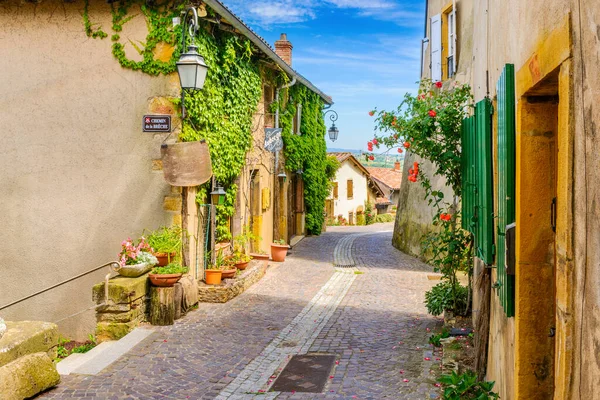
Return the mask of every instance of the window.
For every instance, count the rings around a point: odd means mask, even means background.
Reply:
[[[294,116],[292,123],[292,132],[297,135],[301,135],[301,125],[302,105],[298,104],[296,108],[296,113]]]
[[[451,78],[455,75],[456,67],[456,11],[453,7],[452,2],[442,9],[441,20],[441,39],[442,47],[441,51],[442,73],[442,79],[447,79]]]
[[[353,197],[353,180],[347,180],[347,199],[352,199]]]
[[[434,81],[438,81],[442,80],[442,46],[441,39],[442,41],[441,28],[441,15],[439,14],[431,18],[430,26],[431,24],[431,40],[430,38],[431,46],[431,79]]]
[[[497,84],[497,119],[498,123],[497,136],[497,146],[498,150],[497,159],[498,183],[497,199],[498,203],[497,235],[497,275],[500,285],[497,292],[507,317],[515,316],[515,279],[514,272],[507,269],[506,251],[507,247],[507,226],[515,222],[516,161],[515,157],[516,149],[515,139],[516,135],[515,118],[515,95],[514,68],[513,64],[507,64]]]
[[[332,193],[333,191],[333,197],[334,199],[338,199],[339,198],[338,191],[338,182],[333,182],[333,188]]]
[[[493,185],[492,146],[492,129],[491,124],[492,106],[488,98],[476,103],[475,116],[465,119],[462,126],[462,149],[463,185],[462,189],[463,197],[462,201],[463,213],[462,225],[473,234],[475,239],[475,255],[491,267],[494,257],[494,244]]]
[[[274,92],[273,87],[266,85],[263,88],[264,115],[264,121],[265,127],[274,127],[274,115],[271,111],[271,105],[274,100]]]

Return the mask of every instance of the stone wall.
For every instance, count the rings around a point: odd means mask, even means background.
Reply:
[[[154,77],[122,68],[112,54],[110,39],[91,39],[86,36],[82,18],[84,3],[49,0],[34,3],[9,0],[0,3],[0,71],[0,107],[3,111],[3,139],[0,145],[1,224],[4,233],[1,268],[5,276],[0,294],[0,306],[115,259],[122,239],[140,235],[144,229],[154,229],[173,220],[177,213],[177,193],[171,193],[160,172],[159,147],[163,136],[141,132],[142,117],[145,113],[172,110],[162,97],[177,95],[177,77]],[[109,271],[102,270],[3,311],[6,319],[44,319],[59,322],[61,333],[74,339],[84,339],[95,329],[94,310],[70,318],[64,318],[93,306],[88,290]],[[90,2],[90,17],[106,28],[112,25],[110,7],[106,2]],[[145,40],[146,25],[140,12],[120,36],[133,40]],[[128,44],[126,48],[128,56],[134,57],[135,50]],[[172,214],[165,213],[163,207],[174,209]]]

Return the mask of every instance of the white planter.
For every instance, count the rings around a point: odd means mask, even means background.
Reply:
[[[7,330],[7,327],[3,319],[1,317],[0,320],[0,340],[4,334]]]
[[[141,264],[126,265],[121,267],[114,270],[122,276],[134,278],[142,275],[151,270],[155,264],[149,263],[139,263]]]

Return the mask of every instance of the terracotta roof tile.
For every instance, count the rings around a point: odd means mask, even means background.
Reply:
[[[371,176],[385,185],[395,190],[399,190],[402,180],[402,172],[398,171],[393,168],[373,167],[366,167]]]

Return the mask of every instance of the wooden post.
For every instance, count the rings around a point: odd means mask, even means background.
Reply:
[[[183,287],[182,284],[179,282],[174,285],[174,319],[176,320],[181,318],[182,314]]]
[[[151,289],[150,314],[150,324],[160,326],[171,325],[174,323],[175,311],[175,304],[174,297],[175,291],[174,287],[153,287]]]
[[[211,264],[214,264],[216,260],[215,248],[216,238],[216,214],[217,210],[215,205],[210,205],[210,218],[211,216],[210,225],[210,244]]]

